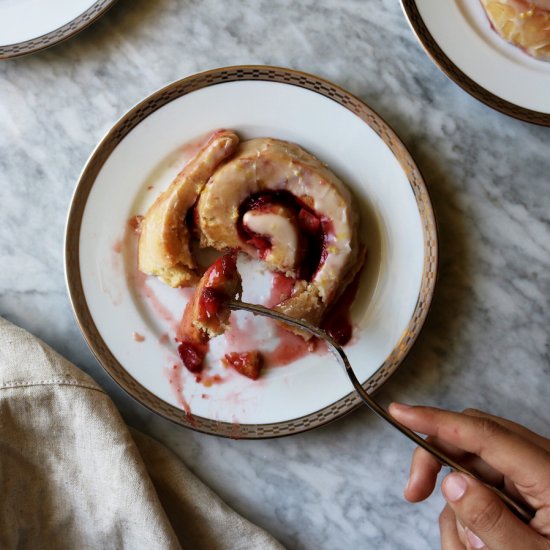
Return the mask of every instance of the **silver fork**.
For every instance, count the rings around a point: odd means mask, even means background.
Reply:
[[[413,431],[400,423],[396,420],[368,394],[358,380],[343,349],[327,332],[307,322],[293,318],[265,307],[236,300],[232,300],[229,304],[230,310],[245,310],[255,314],[267,317],[304,330],[325,341],[328,345],[330,350],[344,369],[355,390],[365,405],[371,409],[375,414],[390,424],[416,444],[431,454],[442,464],[447,466],[453,470],[470,476],[481,482],[501,498],[510,509],[525,523],[529,523],[534,516],[534,511],[524,505],[520,505],[499,489],[486,483],[479,478],[477,474],[461,465]]]

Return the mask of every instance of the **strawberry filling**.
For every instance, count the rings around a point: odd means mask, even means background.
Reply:
[[[271,243],[269,238],[259,235],[253,233],[249,230],[248,232],[251,236],[246,243],[258,249],[260,254],[260,258],[264,258],[266,253],[271,249]]]
[[[261,356],[258,351],[239,352],[232,352],[225,354],[223,361],[225,365],[234,369],[241,374],[253,380],[257,380],[259,378],[261,367]]]
[[[311,234],[315,234],[319,232],[321,228],[321,222],[319,218],[304,208],[301,208],[298,215],[298,222],[300,227],[305,231]]]
[[[186,368],[193,373],[199,373],[203,367],[204,358],[208,349],[208,340],[215,335],[222,332],[230,313],[228,305],[229,300],[240,292],[240,279],[237,272],[236,255],[231,253],[217,259],[204,274],[186,307],[177,332],[177,338],[181,342],[178,348],[178,352]]]
[[[196,373],[202,371],[204,359],[206,352],[205,346],[202,346],[198,344],[194,344],[190,342],[184,341],[178,347],[178,353],[185,367],[191,372]]]
[[[226,254],[215,261],[205,273],[204,278],[207,282],[200,292],[198,299],[198,314],[200,319],[213,319],[225,308],[230,297],[227,293],[225,286],[235,275],[236,269],[236,256],[233,254]]]
[[[326,313],[321,326],[338,344],[342,346],[348,343],[351,339],[353,330],[351,322],[351,308],[356,296],[359,286],[363,267],[362,267],[340,297]]]
[[[201,309],[200,314],[201,317],[211,318],[216,316],[222,306],[222,302],[227,299],[226,295],[215,289],[206,287],[202,292],[199,299]]]
[[[271,249],[271,241],[264,236],[256,234],[244,225],[243,220],[244,214],[251,210],[269,211],[276,205],[281,205],[291,211],[296,224],[300,230],[300,259],[298,271],[298,278],[310,281],[325,260],[328,254],[326,247],[327,234],[332,228],[332,224],[327,220],[321,219],[311,207],[288,191],[265,191],[249,196],[240,206],[238,227],[241,237],[244,241],[258,249],[260,258],[265,258],[266,252]]]

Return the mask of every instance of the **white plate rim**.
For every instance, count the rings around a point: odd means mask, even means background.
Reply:
[[[442,72],[469,94],[488,106],[504,114],[523,121],[543,126],[550,126],[550,114],[530,109],[516,104],[500,97],[482,86],[463,72],[447,55],[442,47],[435,39],[427,27],[418,9],[416,0],[401,0],[401,6],[409,25],[422,47],[431,59]]]
[[[97,0],[92,6],[71,21],[62,26],[40,36],[35,37],[31,39],[16,43],[0,45],[0,60],[18,57],[38,52],[55,45],[72,37],[86,28],[94,22],[113,6],[117,0]]]
[[[77,323],[90,349],[104,369],[123,390],[145,407],[167,419],[200,432],[237,439],[258,439],[279,437],[303,432],[337,420],[360,405],[361,401],[353,391],[341,399],[324,408],[299,418],[270,424],[235,424],[194,416],[187,416],[184,411],[162,400],[136,381],[117,360],[107,346],[93,320],[85,298],[80,272],[80,226],[87,199],[97,175],[114,148],[132,129],[150,114],[171,101],[195,90],[220,83],[242,80],[254,80],[281,82],[298,86],[332,99],[352,112],[372,128],[390,149],[402,167],[411,186],[421,216],[425,251],[421,285],[415,309],[407,328],[384,363],[362,385],[370,393],[375,392],[397,370],[421,332],[431,304],[438,272],[438,243],[437,228],[429,193],[421,173],[405,146],[384,120],[361,100],[340,87],[320,77],[292,69],[259,65],[239,65],[204,71],[174,82],[156,91],[137,104],[115,123],[96,147],[83,168],[72,198],[66,223],[64,256],[65,276],[69,297]]]

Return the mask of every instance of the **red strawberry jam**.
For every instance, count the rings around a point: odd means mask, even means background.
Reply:
[[[192,372],[196,373],[201,371],[208,346],[209,339],[223,332],[227,325],[230,313],[228,301],[241,292],[241,285],[236,264],[236,254],[231,253],[217,259],[203,275],[186,307],[178,329],[177,336],[181,344],[177,349],[186,368]]]
[[[224,356],[223,361],[226,365],[233,368],[241,374],[253,380],[257,380],[259,378],[261,367],[261,354],[257,351],[249,351],[240,353],[234,352],[228,353]]]
[[[330,308],[327,312],[322,322],[321,326],[338,344],[343,346],[349,342],[352,336],[353,331],[351,321],[351,315],[350,311],[358,290],[359,285],[363,268],[361,268],[352,281],[346,288],[340,297]]]
[[[202,345],[183,341],[178,347],[178,353],[184,365],[190,372],[197,373],[202,371],[204,359],[206,351]]]
[[[213,288],[207,287],[201,292],[200,300],[204,315],[208,318],[214,317],[218,312],[221,306],[221,303],[226,299],[227,299],[225,295],[219,291]]]
[[[298,278],[310,281],[326,258],[326,236],[332,225],[320,218],[312,208],[307,203],[286,190],[279,191],[263,191],[250,196],[239,206],[239,220],[238,229],[242,239],[259,250],[259,258],[265,258],[266,254],[271,248],[271,241],[264,236],[256,234],[246,227],[243,223],[243,218],[245,213],[252,210],[270,210],[277,205],[283,206],[292,213],[292,217],[300,231],[300,245],[301,255],[298,270]]]
[[[321,222],[319,218],[304,208],[301,208],[298,217],[299,226],[308,233],[314,234],[319,232],[321,228]]]

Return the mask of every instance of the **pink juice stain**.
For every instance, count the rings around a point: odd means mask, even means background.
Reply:
[[[175,363],[171,367],[165,369],[167,375],[168,381],[176,399],[176,400],[183,410],[188,418],[191,425],[195,425],[195,421],[192,415],[189,403],[184,395],[183,388],[183,379],[185,375],[183,364]]]
[[[113,244],[112,247],[112,251],[117,254],[119,254],[122,252],[123,248],[123,244],[121,239],[117,239]]]
[[[261,349],[265,367],[273,367],[286,366],[307,355],[313,353],[324,355],[329,351],[325,342],[314,339],[307,341],[287,329],[278,323],[274,323],[277,342],[276,348],[269,350]],[[232,351],[246,351],[258,348],[258,341],[257,326],[253,318],[247,318],[242,327],[232,320],[230,329],[226,334],[228,346]],[[279,273],[274,273],[270,293],[265,303],[265,307],[272,307],[290,297],[295,284],[296,280]]]
[[[230,328],[225,333],[225,337],[229,351],[242,352],[257,349],[258,343],[257,331],[255,322],[253,318],[247,317],[244,322],[243,326],[239,326],[235,317],[230,317]]]
[[[129,255],[127,265],[127,280],[130,286],[140,295],[145,298],[157,315],[168,323],[175,333],[179,324],[170,311],[161,301],[157,296],[153,289],[148,285],[149,276],[138,270],[138,240],[140,232],[140,226],[143,216],[132,216],[126,225],[122,244]]]
[[[138,244],[142,216],[134,216],[127,221],[122,239],[115,240],[112,251],[117,258],[124,257],[127,284],[132,289],[147,303],[159,317],[167,322],[174,333],[177,331],[178,323],[172,314],[162,303],[148,283],[148,276],[138,270]],[[192,413],[190,405],[184,394],[184,380],[187,372],[179,361],[170,358],[171,366],[163,369],[168,382],[177,403],[185,413],[191,425],[197,425]],[[170,344],[170,337],[168,332],[163,332],[157,341],[164,346]],[[146,338],[135,331],[132,335],[135,342],[141,342]]]
[[[289,331],[277,323],[274,324],[277,341],[276,347],[272,350],[261,349],[259,345],[260,340],[256,322],[253,317],[247,317],[240,327],[233,317],[230,321],[230,328],[225,334],[228,350],[240,352],[248,351],[260,348],[265,367],[277,367],[287,365],[315,351],[317,346],[311,341],[307,342],[299,336]],[[296,280],[279,273],[274,273],[270,293],[265,303],[266,307],[272,307],[290,297],[295,284]]]
[[[316,343],[311,341],[307,342],[299,336],[290,332],[281,326],[277,325],[276,329],[279,342],[273,351],[263,351],[264,362],[269,366],[285,366],[311,353],[316,351]]]
[[[277,324],[274,324],[276,335],[278,342],[276,346],[273,350],[268,350],[262,349],[259,345],[260,339],[254,318],[247,317],[240,327],[235,319],[231,319],[229,329],[225,334],[228,349],[232,351],[241,352],[248,351],[260,348],[265,367],[274,367],[285,366],[310,353],[315,350],[315,344],[311,342],[307,342],[299,336],[294,334]]]
[[[307,342],[301,337],[289,331],[276,322],[276,335],[278,339],[278,343],[275,349],[271,351],[263,351],[262,355],[267,366],[282,366],[287,365],[315,350],[315,345],[311,342]],[[281,302],[287,299],[291,296],[296,280],[279,273],[274,273],[271,290],[270,294],[266,302],[266,307],[272,307]]]
[[[154,291],[147,283],[147,275],[138,272],[134,280],[136,284],[135,287],[148,301],[152,308],[158,316],[169,323],[173,331],[176,332],[178,328],[179,324],[172,314],[156,295]]]
[[[289,298],[296,282],[296,279],[288,277],[280,273],[274,273],[272,283],[270,294],[265,304],[265,306],[270,308]]]

